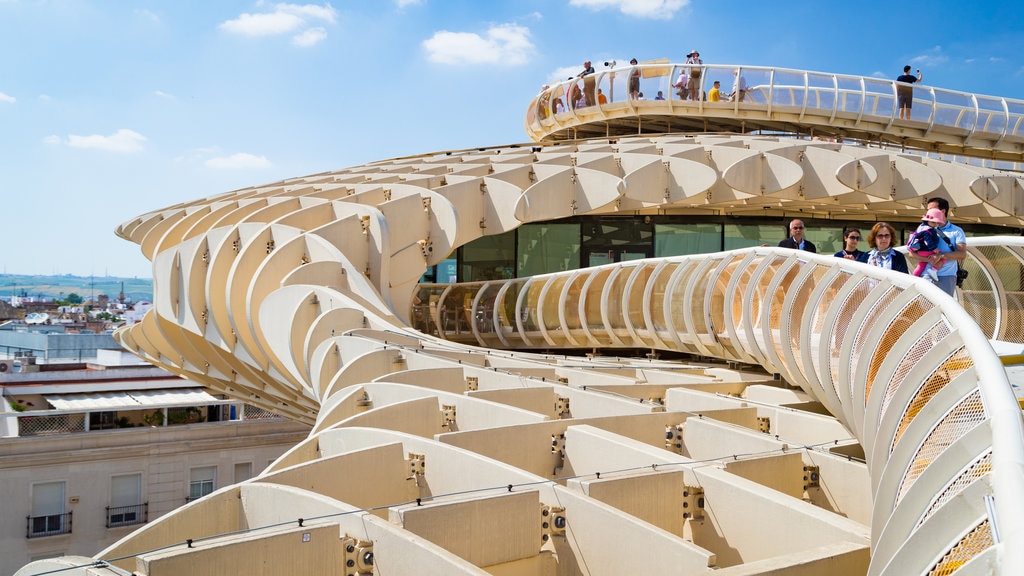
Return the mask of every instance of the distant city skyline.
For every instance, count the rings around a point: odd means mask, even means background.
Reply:
[[[1024,41],[1024,18],[1017,2],[955,3],[944,0],[893,11],[891,3],[868,1],[842,11],[842,26],[807,27],[802,34],[789,34],[796,23],[822,21],[822,4],[818,1],[697,3],[684,0],[590,0],[448,3],[411,0],[361,4],[234,1],[200,4],[81,0],[57,3],[0,0],[0,76],[0,158],[6,217],[0,226],[0,267],[5,273],[152,276],[151,266],[135,245],[114,236],[116,226],[146,212],[244,187],[406,155],[526,142],[522,121],[527,104],[544,83],[577,73],[583,62],[662,58],[680,62],[695,48],[707,63],[759,65],[895,78],[906,64],[922,69],[925,85],[1024,99],[1024,73],[1017,49]]]

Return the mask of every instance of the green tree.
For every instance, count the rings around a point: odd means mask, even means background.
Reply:
[[[73,292],[67,295],[67,302],[72,305],[77,305],[83,303],[83,298],[78,294]]]

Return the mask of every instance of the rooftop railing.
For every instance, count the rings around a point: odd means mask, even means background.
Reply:
[[[603,69],[586,78],[573,78],[548,86],[529,103],[524,124],[528,135],[536,141],[573,132],[583,126],[604,126],[610,135],[616,128],[611,121],[628,116],[691,116],[732,120],[747,130],[801,127],[823,133],[844,132],[861,139],[871,134],[918,145],[931,141],[963,146],[966,152],[992,150],[1024,156],[1024,101],[962,92],[923,84],[904,84],[889,79],[768,67],[728,65],[701,65],[696,100],[687,99],[688,93],[673,86],[689,70],[686,64],[659,62],[639,65],[641,100],[626,94],[630,66]],[[910,120],[899,119],[898,94],[901,89],[913,91]],[[722,101],[712,102],[707,99],[715,80],[720,81]],[[690,130],[705,126],[680,123],[665,131]],[[733,90],[736,78],[741,78],[746,91]],[[704,131],[714,131],[722,126],[712,121]],[[665,100],[656,100],[659,93]]]

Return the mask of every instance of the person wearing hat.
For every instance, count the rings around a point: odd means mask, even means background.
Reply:
[[[700,79],[703,63],[697,50],[693,50],[687,56],[686,64],[688,65],[688,75],[687,88],[689,99],[694,101],[699,100],[700,84]]]
[[[924,258],[932,265],[938,267],[937,276],[933,283],[951,296],[955,295],[960,264],[967,255],[967,242],[966,235],[962,228],[953,224],[949,218],[949,201],[942,197],[933,197],[928,200],[926,207],[929,210],[938,208],[943,214],[946,223],[935,228],[942,240],[939,249],[942,253],[936,253]]]
[[[940,247],[942,242],[937,229],[946,223],[943,211],[938,208],[932,208],[927,210],[921,224],[910,237],[907,242],[908,252],[921,259],[912,274],[921,278],[926,272],[933,283],[938,283],[937,272],[947,261],[942,258],[937,265],[932,265],[925,259],[933,254],[942,254]]]

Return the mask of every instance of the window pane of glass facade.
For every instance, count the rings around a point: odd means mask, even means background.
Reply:
[[[819,254],[833,254],[844,248],[842,233],[843,228],[825,227],[827,228],[808,228],[805,232],[805,237],[814,243]],[[859,249],[864,250],[867,242],[861,242]],[[862,238],[866,238],[867,234],[862,232]]]
[[[482,237],[464,246],[462,252],[462,276],[461,280],[466,282],[514,278],[515,265],[515,230],[498,235]]]
[[[783,224],[725,224],[725,231],[724,250],[729,250],[764,245],[777,246],[780,241],[787,237],[787,226]]]
[[[723,225],[712,223],[696,223],[692,224],[659,224],[655,226],[655,257],[664,257],[704,253],[713,253],[721,250],[722,241],[721,234]]]
[[[517,275],[521,277],[541,274],[549,272],[578,269],[580,261],[580,224],[526,224],[519,228],[519,239],[517,259]]]

